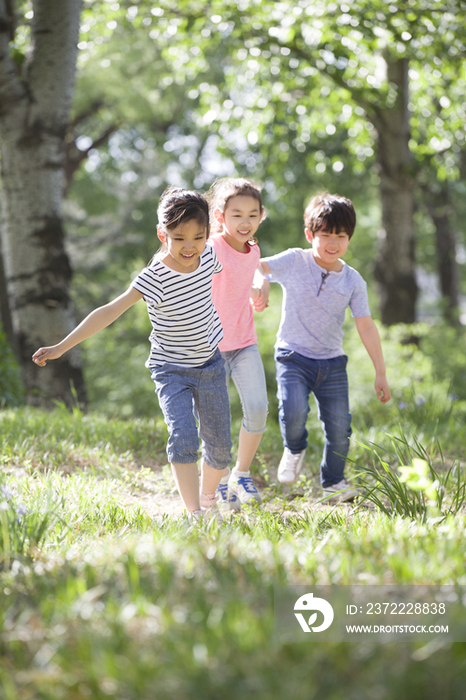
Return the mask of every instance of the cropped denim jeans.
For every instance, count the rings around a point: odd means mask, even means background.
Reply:
[[[326,360],[310,359],[290,350],[277,348],[275,355],[276,360],[279,407],[279,422],[284,445],[293,453],[298,453],[306,448],[308,433],[306,429],[306,423],[309,412],[309,396],[312,391],[318,410],[318,417],[321,421],[325,437],[325,443],[320,470],[321,482],[324,487],[337,483],[344,478],[344,469],[351,433],[351,415],[349,411],[348,386],[346,367],[348,358],[344,355]]]
[[[155,383],[156,391],[169,433],[167,448],[167,455],[170,463],[197,463],[200,437],[203,458],[210,467],[221,470],[225,469],[231,461],[230,410],[226,384],[224,362],[218,349],[213,356],[203,365],[198,367],[185,367],[167,363],[163,365],[150,367],[152,379]],[[196,419],[199,424],[199,432],[196,423]]]
[[[268,409],[268,404],[265,375],[262,361],[257,344],[231,351],[225,351],[221,353],[225,361],[226,378],[227,384],[231,376],[239,395],[243,412],[242,426],[249,434],[262,434],[266,427],[266,420]]]

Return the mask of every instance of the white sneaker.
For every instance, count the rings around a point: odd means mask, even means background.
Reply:
[[[283,484],[289,484],[294,483],[297,479],[301,470],[304,456],[306,451],[304,450],[296,454],[291,453],[289,449],[285,447],[284,452],[279,465],[277,475],[278,481]]]
[[[351,486],[347,481],[343,479],[339,482],[323,488],[323,492],[324,496],[329,497],[330,495],[332,501],[343,502],[350,501],[359,495],[359,491]]]
[[[240,504],[253,503],[260,505],[262,502],[262,497],[255,485],[252,478],[248,474],[244,476],[239,476],[232,472],[228,484],[228,490],[238,499]]]
[[[216,492],[219,496],[218,500],[218,504],[219,508],[226,510],[233,510],[237,512],[241,510],[241,504],[236,494],[229,490],[228,482],[224,483],[220,482]]]

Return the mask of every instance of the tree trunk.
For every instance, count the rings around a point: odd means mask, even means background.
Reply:
[[[442,300],[442,310],[444,318],[448,323],[456,326],[459,322],[459,276],[458,265],[456,261],[456,237],[451,225],[451,218],[454,211],[449,192],[448,183],[437,183],[436,189],[428,185],[423,188],[425,204],[434,224],[435,230],[437,264]]]
[[[379,169],[382,212],[382,229],[379,234],[380,242],[379,256],[375,268],[375,277],[379,283],[382,322],[386,325],[414,322],[418,288],[415,277],[415,234],[413,214],[414,210],[414,184],[412,155],[408,146],[410,135],[408,104],[408,61],[404,59],[391,60],[387,58],[387,79],[397,89],[397,99],[393,107],[377,108],[373,121],[378,133],[378,143],[377,154]]]
[[[8,32],[4,0],[0,0],[0,116],[2,191],[4,224],[2,229],[4,261],[14,329],[22,374],[29,402],[43,405],[51,404],[57,399],[69,404],[73,402],[73,386],[81,402],[86,398],[79,353],[76,349],[41,370],[31,362],[31,355],[40,346],[54,344],[68,334],[75,324],[70,295],[71,268],[64,246],[64,234],[61,210],[64,170],[65,138],[74,87],[81,0],[35,0],[31,52],[19,81],[8,53]]]
[[[1,328],[15,356],[17,356],[16,339],[14,334],[11,314],[9,305],[6,279],[4,269],[3,255],[0,247],[0,314]]]

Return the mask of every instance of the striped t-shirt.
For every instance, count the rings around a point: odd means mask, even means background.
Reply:
[[[168,363],[192,367],[201,366],[211,358],[223,336],[222,326],[212,301],[212,275],[222,271],[222,266],[211,246],[207,246],[199,258],[199,266],[194,272],[188,273],[177,272],[168,267],[160,260],[155,260],[150,267],[144,268],[132,283],[132,287],[141,293],[147,304],[148,312],[153,329],[149,338],[151,342],[151,352],[146,363],[147,367],[162,365]]]

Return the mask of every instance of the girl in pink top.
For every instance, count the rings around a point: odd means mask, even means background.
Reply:
[[[243,503],[251,502],[262,503],[262,498],[250,476],[249,470],[266,426],[267,402],[265,375],[257,344],[257,337],[254,325],[253,308],[262,312],[264,303],[260,290],[253,287],[253,279],[260,262],[260,251],[255,238],[255,234],[266,213],[262,204],[260,185],[242,178],[223,178],[214,183],[207,196],[210,205],[212,234],[209,241],[223,267],[223,271],[214,277],[212,288],[213,300],[223,326],[224,336],[219,346],[225,365],[227,381],[232,378],[240,398],[243,411],[243,419],[239,437],[238,454],[236,464],[231,473],[223,477],[217,490],[220,499],[234,509],[239,510]]]

